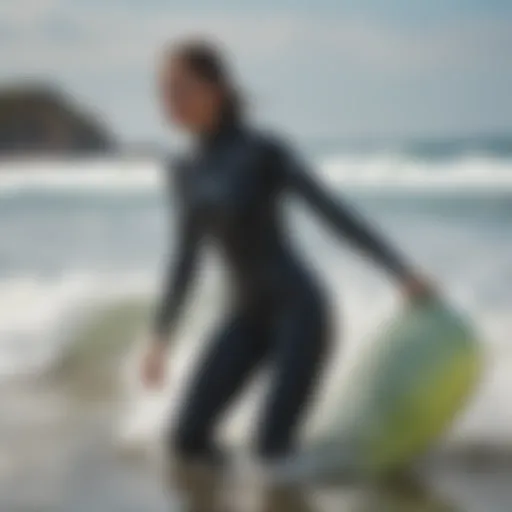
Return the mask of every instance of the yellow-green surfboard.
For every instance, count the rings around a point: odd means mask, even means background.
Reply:
[[[475,331],[471,324],[442,300],[430,299],[409,306],[396,318],[381,330],[379,335],[369,345],[354,368],[345,396],[340,403],[341,422],[328,430],[329,434],[286,467],[292,474],[316,476],[330,472],[362,477],[379,477],[407,467],[430,447],[451,425],[455,417],[464,407],[473,393],[482,373],[483,359]]]
[[[440,300],[429,300],[409,307],[385,329],[372,345],[362,359],[354,377],[353,386],[359,389],[352,418],[347,427],[345,435],[355,443],[355,464],[363,474],[380,474],[393,471],[408,465],[413,459],[428,449],[451,424],[457,414],[463,409],[479,381],[483,364],[481,350],[474,331],[469,322]]]

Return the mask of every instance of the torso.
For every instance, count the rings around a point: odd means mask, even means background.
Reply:
[[[299,292],[307,293],[311,288],[311,280],[289,245],[280,210],[283,192],[287,189],[285,175],[273,153],[271,143],[261,135],[239,128],[232,128],[222,133],[185,162],[180,173],[182,198],[199,225],[202,235],[207,237],[215,243],[224,257],[238,296],[253,300],[285,299],[294,296]]]

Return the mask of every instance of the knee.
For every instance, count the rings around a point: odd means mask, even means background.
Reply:
[[[168,448],[171,458],[181,463],[195,462],[209,466],[223,466],[227,461],[227,456],[224,452],[211,438],[208,432],[193,426],[189,426],[185,424],[181,424],[176,428],[170,431],[168,438]]]
[[[192,457],[201,452],[206,444],[206,440],[199,430],[192,425],[188,425],[187,423],[181,423],[170,429],[167,436],[168,448],[171,453],[173,453],[179,457]]]
[[[290,433],[262,432],[256,442],[256,454],[259,459],[268,462],[284,459],[288,457],[294,452],[295,444]]]

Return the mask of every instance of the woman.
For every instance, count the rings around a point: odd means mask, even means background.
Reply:
[[[257,428],[257,452],[266,462],[285,456],[294,449],[298,431],[330,345],[328,305],[320,286],[289,243],[280,209],[287,193],[301,197],[341,237],[347,238],[374,259],[400,283],[410,297],[425,294],[427,287],[391,249],[344,205],[333,198],[301,165],[282,143],[247,126],[238,95],[221,55],[208,44],[192,42],[174,47],[164,58],[160,79],[161,96],[165,113],[170,120],[193,136],[197,143],[197,150],[177,166],[174,185],[180,207],[178,255],[172,262],[161,303],[156,316],[153,339],[147,349],[143,365],[143,376],[149,386],[161,384],[165,373],[165,353],[193,274],[201,241],[206,237],[214,240],[224,256],[233,281],[233,307],[220,332],[213,337],[192,383],[172,439],[176,452],[186,459],[218,462],[220,453],[215,447],[213,433],[221,417],[253,373],[264,363],[272,364],[270,391]]]

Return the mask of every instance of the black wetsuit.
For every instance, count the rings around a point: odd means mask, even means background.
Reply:
[[[316,280],[290,247],[280,208],[285,194],[294,194],[303,199],[330,224],[339,235],[355,243],[397,277],[403,278],[408,270],[398,257],[345,206],[335,199],[295,160],[293,155],[272,138],[231,123],[201,143],[200,150],[177,169],[175,184],[180,210],[178,253],[171,263],[164,295],[157,313],[156,329],[161,339],[166,337],[176,320],[195,269],[200,241],[206,236],[216,243],[226,261],[233,283],[234,307],[225,324],[211,342],[193,378],[172,440],[179,453],[186,456],[200,456],[214,453],[212,439],[215,427],[228,406],[251,376],[264,363],[269,363],[271,379],[268,395],[257,429],[257,450],[264,457],[282,456],[293,448],[298,427],[318,377],[330,340],[327,302]]]

